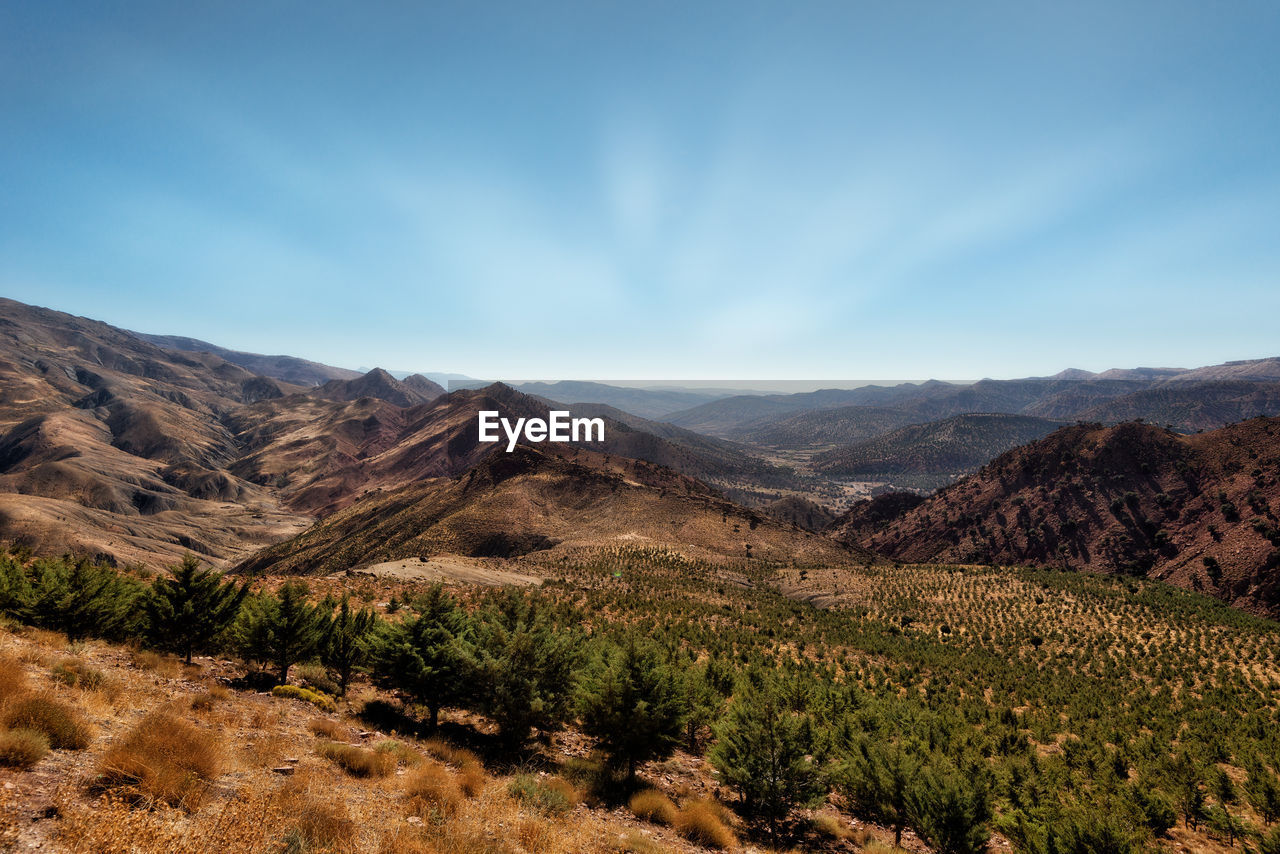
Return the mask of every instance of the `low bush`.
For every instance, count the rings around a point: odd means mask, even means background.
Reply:
[[[122,789],[126,795],[149,804],[160,803],[192,809],[198,806],[208,782],[219,774],[222,757],[221,745],[214,734],[165,712],[155,712],[145,718],[105,753],[99,763],[94,788],[99,790]]]
[[[719,805],[708,801],[693,801],[683,807],[677,814],[674,825],[676,830],[686,839],[709,848],[720,850],[728,849],[736,845],[736,837],[724,822]]]
[[[308,689],[286,684],[274,686],[271,692],[275,697],[301,700],[310,703],[324,711],[334,711],[336,707],[333,700],[325,694]]]
[[[10,729],[22,729],[33,730],[46,736],[51,747],[57,749],[80,750],[88,746],[91,736],[90,727],[79,712],[64,702],[51,696],[40,694],[33,694],[17,697],[9,702],[4,710],[0,725]]]
[[[396,764],[394,758],[386,754],[339,742],[324,742],[317,746],[317,754],[338,765],[350,774],[359,777],[383,777],[391,773]]]
[[[674,803],[663,793],[655,789],[645,789],[635,794],[630,800],[628,805],[633,814],[644,820],[667,826],[674,824],[678,811]]]
[[[4,766],[22,769],[30,768],[46,755],[50,746],[48,737],[41,732],[28,729],[16,729],[14,730],[0,730],[0,766]]]
[[[405,793],[408,798],[410,813],[426,819],[437,819],[454,815],[463,797],[455,775],[442,765],[428,762],[406,776],[404,786]]]

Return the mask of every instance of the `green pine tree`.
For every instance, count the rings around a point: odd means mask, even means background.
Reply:
[[[233,581],[224,582],[221,574],[211,569],[201,569],[199,560],[188,552],[179,566],[172,568],[172,577],[155,579],[145,601],[149,637],[155,644],[183,655],[189,665],[194,651],[206,649],[215,638],[235,621],[248,591],[248,585],[237,586]]]
[[[534,729],[551,730],[560,727],[568,717],[572,706],[580,644],[578,632],[559,628],[543,613],[537,600],[515,591],[511,591],[482,617],[478,627],[478,683],[485,688],[477,699],[479,708],[496,722],[507,745],[513,748],[522,745]]]
[[[353,610],[350,603],[350,593],[344,593],[336,614],[331,619],[321,650],[322,662],[337,675],[340,695],[345,696],[352,676],[356,670],[364,666],[370,658],[370,640],[375,630],[376,614],[369,608]]]
[[[316,654],[324,638],[329,619],[323,608],[306,602],[306,589],[300,582],[292,581],[285,584],[276,595],[261,595],[253,598],[247,603],[244,633],[244,644],[247,654],[256,659],[273,664],[277,669],[279,683],[286,684],[291,665],[311,658]]]
[[[710,760],[724,782],[739,793],[745,814],[766,819],[772,837],[776,838],[777,822],[786,817],[794,807],[811,805],[820,801],[825,789],[818,770],[809,756],[814,743],[810,718],[783,701],[782,693],[774,681],[759,671],[753,671],[742,680],[723,720],[714,729],[718,740],[709,752]]]
[[[629,637],[621,647],[606,650],[602,665],[592,677],[580,698],[579,709],[583,733],[593,737],[615,766],[625,768],[627,781],[631,781],[639,764],[649,760],[668,757],[681,740],[684,723],[683,681],[663,657],[656,646]]]
[[[430,728],[436,729],[440,708],[461,703],[469,696],[475,671],[472,622],[464,610],[437,584],[415,602],[416,616],[396,624],[388,625],[379,646],[375,668],[380,679],[428,707]]]
[[[879,743],[864,737],[855,742],[838,774],[839,787],[843,796],[855,810],[894,829],[894,847],[900,847],[902,833],[910,821],[909,807],[912,789],[920,772],[920,762],[916,755],[899,743]]]
[[[916,784],[909,789],[908,806],[911,822],[917,833],[941,854],[978,854],[985,851],[990,837],[991,804],[984,771],[975,766],[962,772],[944,758],[937,757],[923,766]]]

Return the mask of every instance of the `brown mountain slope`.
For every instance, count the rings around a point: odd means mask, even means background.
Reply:
[[[542,561],[575,549],[624,544],[661,544],[695,556],[752,557],[774,561],[829,564],[872,561],[868,553],[754,514],[721,498],[699,482],[656,465],[560,446],[537,449],[521,446],[511,453],[494,453],[459,477],[428,480],[369,496],[328,517],[300,536],[270,547],[241,562],[236,571],[315,574],[339,571],[367,564],[445,553],[504,558],[535,555]]]
[[[308,520],[283,510],[270,492],[228,476],[223,467],[239,454],[238,445],[221,420],[247,403],[281,397],[295,387],[257,376],[210,353],[188,354],[165,350],[107,324],[0,299],[0,521],[0,536],[43,552],[85,551],[124,561],[170,562],[188,548],[208,558],[236,557],[299,529]]]
[[[834,535],[900,560],[956,563],[1026,564],[1145,574],[1188,588],[1208,592],[1249,611],[1277,614],[1280,607],[1280,418],[1257,418],[1211,432],[1186,437],[1148,424],[1130,422],[1107,428],[1097,424],[1066,427],[1041,440],[1003,454],[981,470],[941,490],[920,505],[876,522],[857,507],[834,525]]]

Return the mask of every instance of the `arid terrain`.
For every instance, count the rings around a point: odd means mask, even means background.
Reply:
[[[474,382],[448,393],[425,375],[345,370],[291,357],[241,353],[183,337],[137,334],[86,319],[4,300],[0,320],[0,842],[9,849],[81,852],[562,852],[829,851],[1065,854],[1280,850],[1280,669],[1280,404],[1278,360],[958,384],[933,382],[776,395],[569,383]],[[604,441],[481,443],[476,414],[546,419],[553,408],[604,421]]]

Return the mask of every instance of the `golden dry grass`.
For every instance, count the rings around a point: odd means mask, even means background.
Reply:
[[[7,655],[0,656],[0,702],[10,697],[26,692],[28,682],[26,669],[20,661]]]
[[[80,750],[88,746],[92,736],[90,726],[79,711],[67,703],[47,693],[12,696],[5,704],[0,720],[0,725],[10,729],[28,729],[44,734],[48,739],[50,746],[55,749]]]
[[[313,735],[337,741],[346,741],[350,736],[348,730],[338,722],[325,718],[314,718],[308,724],[308,728]]]
[[[405,776],[404,791],[408,801],[408,809],[410,813],[425,819],[436,819],[455,815],[464,797],[454,773],[441,764],[425,763]]]
[[[386,776],[394,770],[396,763],[394,757],[387,754],[339,742],[324,742],[316,746],[317,754],[331,761],[353,776],[365,778]]]
[[[192,810],[198,806],[206,789],[206,783],[218,775],[222,764],[222,748],[216,736],[166,712],[155,712],[145,718],[104,754],[99,763],[95,789],[115,789],[128,799],[136,799],[149,804],[161,803]]]
[[[628,804],[630,809],[638,818],[658,824],[669,826],[674,824],[678,811],[674,803],[663,793],[655,789],[645,789],[633,795]]]
[[[0,730],[0,765],[14,768],[25,769],[34,765],[48,753],[50,745],[47,736],[40,732],[28,729],[15,729],[13,730]]]
[[[678,812],[674,824],[676,830],[686,839],[709,848],[720,850],[731,848],[737,844],[736,837],[723,821],[719,805],[705,800],[697,800],[687,804]]]

